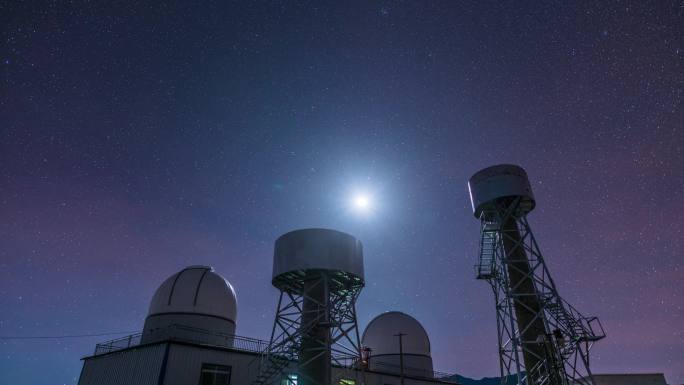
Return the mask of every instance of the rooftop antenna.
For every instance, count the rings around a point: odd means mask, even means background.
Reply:
[[[363,256],[361,243],[349,234],[327,229],[304,229],[286,233],[276,240],[275,246],[272,285],[281,291],[269,347],[262,357],[259,374],[253,384],[262,385],[272,384],[286,377],[290,383],[290,365],[296,365],[297,385],[331,385],[331,364],[348,368],[359,364],[362,360],[355,305],[357,299],[364,285]]]
[[[593,343],[605,337],[605,332],[597,317],[585,317],[560,297],[525,215],[534,209],[536,202],[525,170],[515,165],[498,165],[481,170],[471,177],[468,184],[474,215],[481,221],[481,233],[478,263],[475,267],[477,279],[485,280],[492,286],[496,305],[501,377],[501,385],[507,385],[508,376],[515,376],[518,385],[594,385],[589,366],[589,351]]]
[[[406,333],[399,332],[398,334],[394,334],[394,336],[398,337],[399,341],[399,349],[400,367],[400,371],[401,385],[404,385],[404,380],[405,376],[404,367],[403,346],[403,337],[407,335]]]

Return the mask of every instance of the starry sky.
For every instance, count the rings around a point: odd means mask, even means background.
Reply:
[[[268,339],[278,294],[270,284],[273,241],[281,234],[301,227],[327,227],[349,232],[364,242],[367,285],[358,302],[361,329],[379,312],[398,309],[417,317],[431,336],[435,368],[476,378],[498,374],[494,305],[489,286],[473,277],[480,226],[471,211],[466,181],[478,169],[498,163],[518,163],[528,171],[538,203],[529,220],[562,296],[586,314],[599,315],[609,336],[593,350],[594,373],[664,372],[669,384],[684,384],[684,106],[684,1],[527,1],[189,2],[0,2],[0,384],[76,384],[82,363],[97,342],[117,337],[7,339],[140,331],[153,290],[166,278],[188,264],[210,264],[234,285],[238,298],[237,334]],[[363,215],[349,209],[350,195],[364,190],[373,196],[373,212]]]

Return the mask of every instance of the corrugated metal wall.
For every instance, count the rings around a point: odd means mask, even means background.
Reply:
[[[159,376],[164,358],[166,344],[155,344],[95,357],[85,360],[79,385],[158,385]],[[258,374],[257,355],[188,345],[170,343],[163,385],[199,385],[202,363],[231,366],[230,385],[250,385]],[[400,385],[400,377],[396,375],[367,372],[365,376],[367,385]],[[333,380],[337,383],[341,379],[355,380],[357,384],[361,384],[362,376],[360,372],[338,368],[333,368]],[[439,384],[439,381],[422,380],[406,378],[405,385],[430,385]],[[649,384],[647,385],[664,385],[664,384]],[[296,372],[294,366],[291,371]]]
[[[79,383],[79,385],[157,385],[160,371],[166,348],[166,344],[156,344],[95,357],[85,360]]]
[[[256,377],[258,373],[258,362],[252,362],[258,357],[255,355],[226,351],[216,350],[177,344],[173,344],[170,349],[167,366],[167,370],[164,385],[190,385],[198,384],[203,363],[231,366],[231,374],[230,385],[250,385]]]
[[[231,366],[231,374],[230,385],[251,385],[258,374],[258,363],[254,361],[257,356],[238,352],[223,351],[185,345],[172,344],[169,354],[164,385],[191,385],[198,384],[203,363]],[[375,373],[365,373],[367,385],[400,385],[401,381],[399,375]],[[360,372],[338,368],[333,368],[333,379],[337,383],[341,378],[355,380],[357,384],[361,384],[362,376]],[[445,384],[438,381],[422,380],[411,378],[405,378],[405,385],[426,385]],[[296,373],[296,368],[292,367],[291,371]]]

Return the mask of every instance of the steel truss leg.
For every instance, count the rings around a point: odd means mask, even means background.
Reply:
[[[287,288],[281,292],[269,346],[254,385],[270,385],[285,379],[292,383],[289,374],[297,374],[297,385],[331,385],[330,363],[347,368],[355,367],[361,360],[361,350],[356,315],[355,304],[362,287],[356,286],[340,290],[339,285],[332,291],[331,287],[335,282],[327,274],[313,272],[307,276],[302,287]]]

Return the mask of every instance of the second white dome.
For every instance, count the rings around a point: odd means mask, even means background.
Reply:
[[[430,341],[427,333],[421,324],[414,318],[407,314],[396,311],[391,311],[379,315],[370,321],[363,334],[362,341],[363,345],[371,349],[371,356],[392,355],[399,354],[399,343],[398,334],[405,334],[402,338],[403,352],[405,354],[430,356]]]

